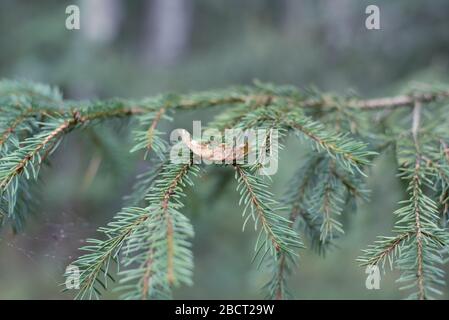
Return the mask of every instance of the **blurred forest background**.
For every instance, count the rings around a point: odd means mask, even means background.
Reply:
[[[446,80],[449,66],[449,0],[379,0],[371,1],[349,0],[147,0],[126,1],[122,0],[46,1],[2,0],[0,4],[0,77],[32,80],[60,86],[67,99],[82,99],[120,97],[142,97],[165,92],[186,92],[250,83],[254,80],[307,87],[313,85],[323,90],[343,93],[352,88],[365,97],[396,94],[411,80],[425,81]],[[38,213],[28,224],[24,234],[13,235],[8,229],[0,232],[0,298],[25,299],[29,298],[70,299],[72,294],[60,292],[64,268],[80,253],[77,249],[85,238],[95,235],[95,229],[109,221],[122,204],[122,197],[130,192],[135,175],[146,167],[139,156],[130,154],[129,128],[113,123],[94,130],[71,134],[44,175]],[[193,221],[196,233],[194,241],[195,266],[194,287],[177,289],[175,298],[211,298],[236,299],[261,298],[260,288],[267,278],[251,262],[255,236],[250,227],[242,234],[241,210],[238,206],[234,183],[225,183],[232,173],[225,170],[203,177],[189,195],[186,213]],[[375,163],[369,182],[372,192],[372,202],[362,206],[357,214],[349,212],[344,216],[347,231],[337,247],[324,258],[310,251],[303,251],[300,266],[290,284],[299,299],[383,299],[404,297],[394,280],[398,275],[391,271],[382,277],[380,290],[366,290],[364,269],[358,267],[354,258],[379,235],[390,235],[393,220],[392,213],[403,193],[391,159],[388,154]],[[298,144],[289,143],[281,155],[280,170],[274,180],[274,192],[281,196],[289,178],[302,159]],[[68,31],[65,27],[65,7],[70,4],[79,4],[81,9],[81,31]],[[370,31],[365,28],[365,7],[370,4],[379,5],[381,12],[381,31]],[[191,130],[192,119],[209,120],[214,113],[201,111],[180,116],[165,131],[181,127]],[[110,293],[105,298],[116,298],[118,294]]]

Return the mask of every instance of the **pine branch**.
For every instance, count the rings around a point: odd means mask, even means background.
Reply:
[[[316,97],[305,100],[301,103],[303,108],[338,108],[338,106],[342,104],[349,108],[364,111],[368,111],[386,109],[392,109],[413,106],[417,102],[425,104],[433,102],[443,101],[449,98],[449,91],[446,87],[441,89],[431,90],[427,92],[413,92],[409,94],[396,96],[392,97],[378,98],[363,100],[364,99],[351,98],[344,100],[337,98],[336,100],[335,96],[328,94],[322,94]]]
[[[439,266],[443,263],[441,255],[443,249],[449,245],[447,233],[438,227],[438,210],[436,202],[425,193],[424,186],[431,186],[432,182],[429,176],[430,172],[424,161],[426,157],[423,152],[429,150],[421,140],[427,138],[420,135],[420,127],[422,123],[421,104],[417,102],[412,112],[412,119],[411,140],[401,149],[403,162],[401,177],[408,181],[408,189],[409,199],[401,202],[403,206],[394,213],[398,220],[393,231],[399,235],[392,237],[383,237],[367,250],[364,251],[365,255],[358,259],[364,265],[376,265],[380,263],[384,264],[386,259],[393,265],[392,259],[396,259],[398,268],[403,272],[398,282],[406,284],[401,289],[417,288],[410,298],[422,299],[430,299],[434,293],[438,294],[442,293],[436,287],[444,284],[443,273]]]
[[[98,231],[104,234],[108,240],[87,239],[88,245],[80,249],[89,252],[79,258],[72,264],[80,268],[80,288],[76,297],[80,299],[87,297],[91,299],[95,297],[99,298],[102,289],[106,290],[108,286],[108,279],[115,281],[109,271],[111,262],[117,263],[119,253],[126,240],[143,225],[145,221],[149,219],[151,215],[149,211],[139,208],[126,208],[115,216],[113,221],[104,228],[100,228]]]
[[[98,229],[108,240],[87,239],[89,244],[81,249],[90,252],[78,258],[73,264],[79,267],[81,271],[80,288],[77,298],[87,298],[99,297],[102,289],[107,289],[107,278],[112,279],[109,269],[111,262],[118,262],[121,255],[124,267],[129,267],[120,273],[122,278],[120,283],[125,283],[130,279],[140,278],[140,287],[148,289],[147,293],[140,298],[153,297],[167,297],[171,286],[181,283],[190,284],[192,260],[187,239],[193,236],[193,230],[187,219],[177,211],[182,206],[178,199],[182,194],[182,187],[193,182],[186,175],[190,171],[196,174],[198,169],[189,165],[177,165],[167,164],[159,180],[155,181],[147,198],[150,204],[147,208],[124,208],[107,227]],[[130,268],[134,263],[138,263],[144,256],[144,267]],[[124,285],[119,289],[129,291],[129,287]],[[132,291],[126,295],[135,296],[136,292]],[[141,295],[144,289],[140,289],[137,294]],[[156,294],[151,291],[155,286]]]
[[[289,220],[280,214],[283,210],[270,192],[268,182],[256,174],[264,165],[241,165],[233,158],[244,221],[243,229],[251,218],[259,232],[254,255],[272,268],[272,275],[266,287],[270,298],[284,299],[291,296],[287,288],[289,274],[296,268],[298,249],[303,247],[299,233],[305,234],[312,246],[324,251],[343,230],[339,215],[351,210],[354,202],[368,198],[363,179],[366,168],[376,154],[373,149],[383,151],[385,146],[395,145],[402,178],[408,182],[408,198],[395,213],[394,237],[382,237],[368,248],[359,262],[365,265],[395,264],[403,272],[399,282],[406,282],[405,288],[416,288],[412,298],[431,298],[443,281],[441,267],[443,250],[447,250],[448,238],[447,230],[440,228],[437,222],[448,212],[449,176],[449,158],[446,103],[449,99],[447,88],[434,86],[425,91],[417,90],[396,97],[364,100],[357,97],[299,90],[290,86],[278,86],[257,82],[253,85],[185,94],[168,94],[136,100],[114,99],[105,101],[81,102],[63,100],[58,90],[38,84],[3,81],[0,85],[0,220],[12,220],[17,228],[21,227],[31,200],[36,198],[32,191],[42,165],[57,148],[65,135],[74,130],[88,128],[108,119],[136,117],[141,125],[134,133],[135,145],[132,151],[144,151],[150,160],[151,168],[139,177],[133,193],[128,199],[132,206],[124,208],[106,227],[99,229],[103,240],[89,239],[84,249],[88,252],[74,262],[81,270],[81,287],[77,298],[98,298],[115,274],[110,268],[115,264],[124,268],[118,272],[120,287],[125,299],[172,298],[171,289],[181,284],[191,285],[193,264],[190,240],[193,235],[193,228],[188,219],[180,212],[185,188],[194,184],[190,178],[198,173],[200,167],[190,164],[175,164],[167,160],[168,146],[158,129],[162,120],[171,120],[170,115],[187,110],[210,108],[224,109],[209,126],[218,129],[262,129],[269,133],[259,155],[278,157],[277,149],[272,146],[272,130],[277,129],[282,143],[291,132],[313,145],[315,152],[295,177],[285,203],[290,214]],[[385,110],[380,121],[372,121],[372,111]],[[200,153],[211,150],[207,142],[201,145]],[[243,155],[257,146],[245,145]],[[413,107],[412,114],[404,107]]]
[[[151,151],[154,151],[159,158],[162,159],[164,158],[164,154],[168,148],[166,142],[159,137],[162,133],[157,130],[157,126],[162,119],[171,120],[171,118],[165,116],[166,110],[163,106],[160,110],[148,113],[145,114],[139,117],[140,126],[144,129],[139,131],[135,131],[134,133],[136,144],[132,150],[131,148],[131,152],[137,152],[135,151],[145,150],[145,154],[144,158],[146,159]]]
[[[60,112],[52,109],[45,109],[35,110],[31,108],[21,112],[13,118],[7,120],[5,124],[1,127],[4,127],[3,131],[0,135],[0,151],[3,146],[7,143],[9,138],[16,132],[19,126],[23,125],[25,121],[31,117],[36,117],[40,116],[40,117],[48,115],[56,115]]]
[[[288,282],[290,274],[292,273],[295,267],[297,267],[297,257],[288,252],[282,251],[278,251],[276,257],[270,261],[272,272],[272,276],[264,288],[268,293],[266,298],[272,300],[284,300],[293,298],[292,294],[288,288]]]
[[[244,227],[251,217],[255,223],[256,231],[260,222],[261,228],[256,246],[256,255],[262,252],[262,258],[268,253],[273,255],[280,250],[289,252],[295,254],[296,248],[301,248],[302,246],[299,236],[289,226],[289,221],[283,217],[275,213],[274,209],[278,208],[277,202],[272,198],[272,194],[268,190],[268,185],[249,168],[239,165],[235,165],[236,177],[238,184],[237,190],[241,196],[240,204],[244,206],[243,215],[245,219]]]
[[[259,222],[261,226],[255,247],[255,260],[260,254],[260,263],[263,262],[268,254],[272,257],[269,262],[274,271],[273,276],[265,286],[269,293],[268,298],[284,299],[288,295],[286,286],[287,274],[297,258],[297,250],[304,247],[298,234],[292,228],[292,222],[275,213],[275,209],[280,210],[279,206],[268,190],[267,184],[259,177],[255,175],[250,168],[239,165],[235,165],[236,177],[238,184],[237,190],[241,196],[240,204],[244,206],[243,216],[245,220],[243,226],[243,230],[251,217],[255,223],[255,230],[257,230]]]
[[[144,299],[149,298],[164,298],[170,296],[170,288],[182,283],[191,285],[193,263],[189,240],[193,235],[193,230],[189,220],[178,211],[183,206],[179,199],[183,194],[182,190],[188,185],[194,185],[187,173],[195,176],[198,172],[198,167],[189,165],[178,165],[168,164],[161,175],[160,180],[156,181],[147,198],[150,204],[149,209],[153,211],[153,217],[147,224],[147,229],[135,234],[128,240],[127,254],[124,258],[124,264],[127,269],[121,272],[121,290],[125,291],[124,297]],[[137,279],[137,284],[128,285],[129,281]],[[137,264],[137,268],[130,266]]]
[[[360,168],[369,163],[369,157],[374,156],[376,153],[367,150],[367,145],[364,143],[356,141],[344,134],[338,134],[330,130],[328,130],[321,124],[307,117],[302,117],[289,122],[289,124],[293,129],[302,134],[313,142],[317,150],[324,150],[344,167],[353,174],[354,169],[363,175],[364,175]]]

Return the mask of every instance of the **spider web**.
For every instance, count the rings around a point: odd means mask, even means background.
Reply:
[[[96,227],[80,216],[65,212],[49,217],[39,216],[38,228],[33,228],[30,223],[23,232],[15,235],[8,230],[4,230],[0,234],[0,252],[2,252],[2,259],[13,259],[9,262],[4,262],[9,268],[14,267],[14,263],[28,264],[25,269],[30,270],[37,268],[43,272],[48,281],[53,285],[59,286],[61,284],[62,276],[66,268],[80,253],[77,249],[84,244],[85,235],[92,235],[95,231]],[[13,270],[13,274],[9,275],[12,277],[19,277],[23,266],[19,266]]]

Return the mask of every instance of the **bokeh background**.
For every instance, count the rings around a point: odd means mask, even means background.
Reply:
[[[68,99],[85,99],[119,97],[142,97],[165,92],[185,92],[250,83],[255,80],[306,87],[313,85],[323,90],[343,93],[352,89],[367,97],[395,94],[410,81],[447,80],[449,57],[449,2],[445,0],[308,0],[147,0],[126,1],[122,0],[46,1],[2,0],[0,4],[0,78],[25,79],[58,85]],[[8,230],[0,232],[0,298],[17,299],[71,299],[71,293],[61,293],[62,272],[76,255],[85,238],[95,236],[95,229],[109,221],[122,204],[123,195],[129,194],[135,175],[146,167],[139,157],[130,153],[129,127],[113,123],[97,130],[70,134],[54,157],[52,167],[44,171],[38,214],[29,220],[25,233],[14,235]],[[255,240],[251,228],[241,233],[241,210],[238,206],[234,183],[226,183],[233,174],[225,170],[201,178],[193,191],[188,193],[186,214],[192,219],[196,233],[194,243],[195,265],[194,286],[175,290],[175,298],[245,299],[262,297],[259,289],[267,278],[251,262]],[[389,235],[393,221],[392,213],[403,195],[391,155],[387,154],[376,162],[369,183],[372,190],[371,203],[362,205],[357,213],[348,212],[344,215],[346,234],[325,258],[307,250],[303,252],[300,267],[290,282],[297,299],[394,299],[406,296],[394,281],[398,274],[390,272],[382,276],[381,290],[366,290],[364,269],[358,267],[354,259],[378,235]],[[301,161],[301,151],[297,144],[289,142],[281,157],[280,170],[274,180],[274,192],[281,196],[292,173]],[[65,7],[70,4],[79,4],[81,9],[81,31],[68,31],[65,27]],[[370,4],[379,5],[381,12],[381,30],[371,32],[365,28],[365,7]],[[214,112],[187,113],[163,129],[167,131],[180,127],[191,128],[192,119],[209,120]],[[116,293],[108,293],[105,298],[117,298]]]

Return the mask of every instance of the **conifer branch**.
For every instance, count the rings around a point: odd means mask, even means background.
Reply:
[[[240,205],[241,203],[244,207],[243,215],[245,219],[243,229],[250,218],[254,219],[256,231],[260,222],[261,226],[255,248],[256,253],[255,258],[260,254],[260,263],[264,262],[268,253],[271,257],[269,264],[273,270],[273,276],[265,286],[268,291],[268,297],[274,299],[283,299],[290,295],[287,290],[287,274],[296,263],[297,254],[297,249],[304,248],[298,233],[292,229],[292,222],[274,212],[280,209],[276,201],[272,199],[272,195],[267,189],[267,185],[248,168],[239,165],[235,165],[236,177],[238,181],[238,185],[237,189],[241,195]]]
[[[243,214],[245,218],[244,228],[250,218],[254,219],[256,231],[259,221],[262,227],[259,236],[258,242],[264,232],[266,239],[261,242],[256,244],[256,252],[259,253],[264,248],[263,257],[268,253],[274,255],[277,251],[281,250],[296,254],[294,249],[302,247],[299,237],[289,226],[289,221],[281,216],[276,214],[274,210],[277,206],[276,200],[272,199],[272,195],[267,189],[267,185],[257,176],[252,173],[249,168],[245,168],[240,165],[235,165],[236,177],[239,183],[237,190],[241,195],[241,199],[240,204],[244,204],[244,210]]]
[[[137,292],[141,299],[145,299],[149,296],[158,298],[158,294],[154,295],[153,290],[154,285],[168,288],[181,282],[189,283],[191,258],[185,238],[192,236],[190,224],[176,211],[180,206],[179,198],[182,185],[192,182],[185,176],[193,168],[189,165],[175,166],[168,164],[159,180],[155,181],[148,196],[149,206],[145,208],[124,208],[107,227],[98,230],[109,239],[103,240],[88,239],[89,245],[81,249],[89,252],[76,260],[73,264],[81,268],[80,289],[77,298],[86,298],[99,297],[102,289],[107,289],[107,279],[114,279],[109,271],[111,262],[119,262],[119,257],[123,256],[125,266],[129,266],[145,256],[143,267],[126,269],[121,274],[123,278],[120,282],[125,283],[131,275],[135,278],[135,273],[140,274],[140,291],[131,291],[132,295]],[[141,252],[141,247],[136,247],[136,244],[148,246],[148,250]],[[131,252],[140,253],[136,256],[127,258]],[[126,286],[122,286],[121,290],[130,290]],[[185,267],[179,262],[188,263]],[[187,226],[186,230],[182,232],[182,228]],[[192,170],[197,173],[197,168]]]
[[[411,118],[411,143],[404,145],[402,150],[403,158],[401,177],[408,181],[408,189],[409,199],[401,202],[404,206],[395,212],[398,220],[393,231],[399,235],[395,237],[382,237],[372,246],[364,251],[365,255],[357,260],[364,265],[376,265],[388,259],[392,268],[394,259],[396,259],[398,268],[402,271],[402,275],[398,282],[409,283],[401,288],[408,289],[416,286],[417,291],[409,297],[422,300],[431,298],[433,293],[441,293],[435,286],[441,286],[443,282],[442,277],[443,273],[439,266],[442,262],[441,251],[448,246],[448,234],[438,227],[437,203],[426,194],[422,186],[431,184],[428,157],[422,152],[432,153],[430,147],[424,147],[424,142],[419,140],[429,138],[420,135],[420,127],[422,123],[422,107],[421,102],[415,102]]]
[[[20,175],[24,172],[29,177],[28,168],[32,169],[34,178],[36,179],[38,170],[33,167],[37,156],[39,158],[37,162],[38,167],[42,162],[42,158],[39,153],[49,147],[48,146],[61,137],[64,133],[69,131],[88,122],[104,118],[117,117],[129,115],[140,111],[133,109],[123,109],[119,110],[109,110],[90,113],[83,115],[79,112],[74,112],[72,118],[58,120],[53,123],[46,125],[46,129],[32,137],[28,138],[24,141],[22,146],[18,149],[0,159],[0,192],[4,191],[12,181],[16,177]]]
[[[416,150],[417,156],[416,154],[415,172],[412,179],[413,179],[413,197],[414,201],[413,205],[413,209],[415,217],[416,238],[417,244],[417,267],[418,289],[419,290],[418,297],[421,301],[425,299],[425,291],[423,267],[423,242],[422,235],[420,211],[420,207],[418,201],[419,194],[420,190],[420,180],[419,173],[420,167],[421,153],[418,138],[419,129],[421,120],[421,102],[416,101],[413,111],[412,124],[412,134]]]
[[[144,210],[139,208],[126,208],[115,217],[115,221],[111,222],[107,227],[98,229],[109,238],[104,241],[93,239],[87,239],[88,245],[80,248],[88,253],[78,258],[73,264],[79,267],[81,272],[80,281],[80,288],[76,297],[82,300],[87,295],[90,300],[94,297],[98,298],[101,294],[100,289],[107,289],[108,278],[115,281],[109,271],[110,264],[117,261],[117,257],[123,245],[130,235],[144,223],[150,216],[150,212]]]
[[[170,288],[181,283],[191,284],[192,266],[192,255],[190,251],[190,244],[186,241],[193,236],[193,230],[188,220],[178,210],[183,206],[178,197],[183,195],[182,191],[185,186],[193,184],[188,176],[189,172],[193,175],[198,174],[198,167],[190,165],[177,165],[167,164],[159,180],[155,182],[148,195],[149,209],[153,211],[153,218],[147,223],[147,228],[135,233],[128,241],[127,254],[124,258],[124,265],[129,267],[121,273],[121,290],[126,292],[123,296],[144,299],[149,298],[163,298],[170,295]],[[124,285],[131,279],[138,279],[138,287]],[[134,263],[140,264],[139,268],[131,267]],[[141,246],[146,247],[143,251]],[[135,253],[134,257],[129,255]],[[136,248],[136,244],[141,245]]]
[[[24,121],[31,117],[35,117],[48,115],[53,116],[51,115],[56,115],[61,111],[56,111],[52,109],[45,109],[35,110],[31,108],[22,112],[8,122],[0,135],[0,149],[8,140],[8,139]]]
[[[439,226],[439,219],[448,212],[449,176],[449,156],[446,106],[449,99],[447,87],[433,87],[426,91],[413,91],[409,94],[394,97],[364,100],[359,98],[299,90],[293,87],[259,83],[253,85],[185,94],[168,94],[135,100],[114,99],[105,101],[80,102],[64,100],[58,90],[39,84],[2,81],[0,85],[0,221],[10,220],[17,230],[24,224],[26,213],[35,197],[32,191],[42,165],[57,148],[65,135],[76,129],[89,128],[107,119],[136,117],[140,127],[133,133],[135,144],[130,151],[143,151],[151,167],[140,176],[125,206],[105,228],[99,228],[102,240],[88,239],[82,256],[73,263],[81,269],[81,286],[77,298],[98,298],[115,276],[119,277],[118,288],[126,299],[164,299],[172,297],[172,288],[182,284],[190,285],[192,281],[193,263],[190,240],[193,236],[193,228],[188,218],[181,213],[186,188],[193,185],[193,178],[201,168],[195,164],[176,164],[167,159],[168,145],[158,128],[162,122],[185,110],[209,108],[222,108],[221,112],[209,126],[222,131],[228,128],[268,130],[261,156],[278,155],[271,145],[272,130],[277,129],[282,143],[292,133],[312,145],[314,150],[306,155],[307,161],[294,177],[282,208],[269,191],[269,181],[257,175],[262,165],[237,164],[237,158],[232,158],[244,218],[243,229],[252,219],[258,232],[254,256],[270,266],[272,274],[266,286],[269,298],[284,299],[292,296],[287,287],[289,274],[296,268],[299,248],[303,247],[300,234],[321,254],[345,232],[339,216],[354,209],[357,201],[366,200],[368,195],[364,180],[369,165],[377,153],[384,151],[384,146],[394,145],[402,179],[407,181],[408,198],[394,214],[396,219],[392,237],[381,237],[365,251],[359,262],[363,265],[394,265],[403,272],[398,282],[406,283],[405,288],[416,288],[411,298],[426,299],[441,291],[437,288],[443,284],[442,253],[449,243],[447,230]],[[194,153],[203,155],[212,150],[207,142],[199,142],[199,149],[189,148]],[[372,121],[372,111],[384,110],[381,124]],[[243,156],[253,146],[245,145]],[[435,119],[429,119],[428,113],[436,113]],[[117,273],[112,268],[114,264],[121,268]]]
[[[449,91],[438,91],[434,92],[422,93],[406,95],[402,95],[394,97],[385,98],[381,98],[366,100],[352,101],[348,104],[352,107],[359,109],[365,109],[369,110],[376,109],[382,109],[397,108],[411,106],[415,105],[417,103],[421,104],[424,103],[428,103],[448,98],[449,96]]]

